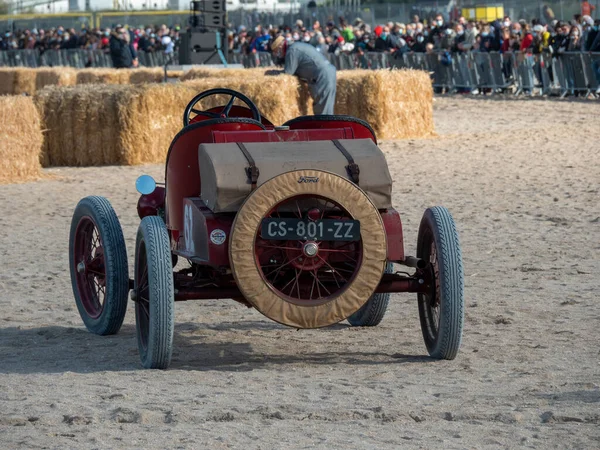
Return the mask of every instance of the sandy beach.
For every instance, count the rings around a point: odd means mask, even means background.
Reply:
[[[295,330],[271,322],[256,311],[229,300],[185,302],[176,304],[175,351],[169,371],[143,370],[139,362],[132,303],[119,334],[105,338],[88,333],[74,303],[68,268],[68,237],[72,211],[81,197],[94,194],[108,197],[118,214],[125,233],[131,273],[137,225],[135,179],[143,172],[164,179],[164,166],[47,169],[50,178],[38,182],[0,186],[0,447],[6,449],[194,448],[198,449],[411,448],[598,448],[600,444],[600,302],[600,102],[527,99],[437,97],[434,105],[437,139],[381,142],[394,180],[394,205],[402,214],[407,254],[414,254],[419,221],[426,206],[445,205],[452,213],[459,228],[465,267],[466,312],[463,345],[454,362],[428,359],[420,328],[415,294],[393,295],[386,317],[378,328],[352,328],[345,322],[320,330]]]

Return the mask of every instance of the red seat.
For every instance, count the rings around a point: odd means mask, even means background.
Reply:
[[[283,125],[288,126],[293,130],[302,129],[319,129],[342,128],[348,127],[353,129],[355,139],[362,139],[367,138],[371,139],[377,144],[376,134],[366,121],[351,116],[341,115],[313,115],[311,116],[304,116],[298,117],[287,122]]]
[[[252,112],[248,107],[237,105],[233,105],[229,113],[229,118],[253,118]],[[206,115],[198,114],[190,120],[190,125],[196,123],[207,120],[211,120],[212,118]],[[261,123],[268,129],[274,128],[274,125],[268,119],[261,115]],[[212,108],[208,109],[207,112],[219,114],[223,110],[224,106],[219,106]]]
[[[354,139],[354,133],[352,128],[333,128],[329,129],[285,130],[248,131],[213,131],[214,143],[228,143],[243,142],[247,143],[254,142],[278,142],[301,141],[312,141],[342,139]]]

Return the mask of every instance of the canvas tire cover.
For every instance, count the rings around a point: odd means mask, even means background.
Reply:
[[[386,235],[381,217],[377,209],[368,197],[358,186],[338,175],[328,172],[313,170],[296,170],[279,175],[264,183],[247,198],[237,214],[233,224],[229,248],[232,271],[238,286],[245,298],[260,312],[270,319],[286,325],[298,328],[316,328],[330,325],[345,319],[362,307],[374,292],[380,281],[386,264],[387,248]],[[333,200],[347,210],[354,219],[360,221],[363,252],[362,262],[353,281],[336,297],[323,304],[312,306],[297,305],[290,302],[276,293],[262,277],[255,256],[254,243],[263,219],[275,205],[289,198],[308,194],[318,195]],[[300,176],[309,177],[318,177],[318,183],[299,183]]]

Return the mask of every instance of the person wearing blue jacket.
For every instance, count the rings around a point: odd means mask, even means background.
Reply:
[[[268,52],[269,42],[272,38],[266,29],[263,34],[255,38],[250,45],[250,52]]]

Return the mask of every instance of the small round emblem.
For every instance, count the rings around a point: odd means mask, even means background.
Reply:
[[[226,234],[223,230],[219,229],[215,229],[211,232],[210,237],[210,239],[212,243],[216,245],[220,245],[224,243],[226,239]]]

